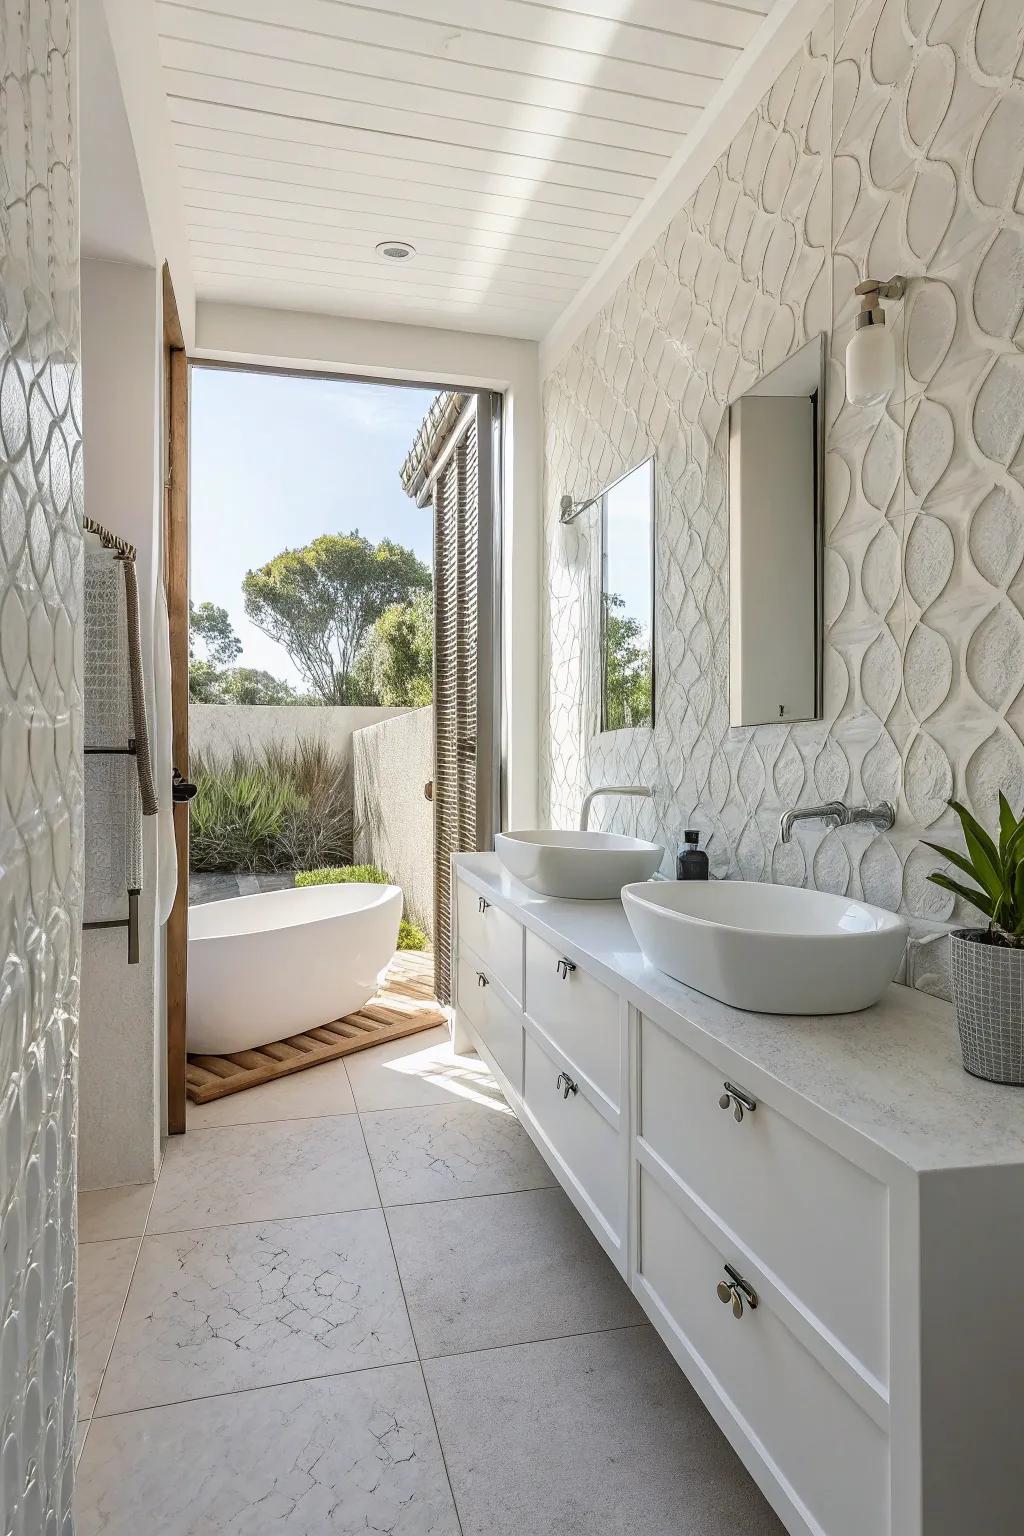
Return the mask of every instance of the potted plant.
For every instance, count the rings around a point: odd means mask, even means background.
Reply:
[[[949,802],[961,821],[967,855],[933,843],[926,843],[969,877],[977,889],[963,885],[941,871],[930,874],[929,879],[979,910],[988,920],[987,928],[953,930],[951,937],[951,980],[965,1069],[973,1075],[998,1083],[1024,1085],[1024,817],[1016,818],[1005,796],[1000,792],[998,842],[958,801]]]

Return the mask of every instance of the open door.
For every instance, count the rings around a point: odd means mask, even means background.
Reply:
[[[169,270],[165,264],[163,274],[164,376],[163,380],[164,516],[165,577],[170,643],[173,756],[175,768],[188,775],[188,632],[189,628],[188,571],[189,528],[188,409],[188,363]],[[186,1026],[189,857],[189,804],[176,802],[173,809],[177,870],[177,890],[166,928],[167,1098],[167,1122],[169,1134],[184,1134],[186,1117]]]

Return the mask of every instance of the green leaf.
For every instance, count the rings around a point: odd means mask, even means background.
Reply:
[[[1003,882],[999,854],[994,842],[981,825],[965,807],[957,802],[951,800],[950,804],[960,818],[966,842],[974,867],[974,877],[990,895],[995,903],[1003,891]]]
[[[967,858],[956,851],[934,843],[924,840],[924,845],[947,859],[981,886],[981,882],[976,872],[974,864]]]
[[[1004,793],[1000,791],[998,796],[999,808],[1000,841],[999,848],[1001,859],[1005,864],[1008,846],[1012,837],[1018,828],[1017,820]]]
[[[981,892],[972,891],[941,873],[935,872],[927,877],[929,881],[963,899],[969,904],[982,912],[987,918],[992,919],[993,902]]]

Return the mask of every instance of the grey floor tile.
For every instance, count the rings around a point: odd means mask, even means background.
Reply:
[[[344,1059],[320,1063],[303,1071],[202,1104],[188,1103],[187,1122],[189,1130],[231,1125],[348,1114],[354,1112],[355,1106]]]
[[[103,1241],[142,1235],[152,1200],[155,1184],[119,1186],[107,1189],[78,1192],[78,1234],[80,1243]]]
[[[274,1536],[460,1536],[419,1366],[404,1364],[93,1420],[80,1465],[76,1493],[76,1536]]]
[[[140,1245],[138,1236],[116,1240],[92,1242],[80,1245],[78,1253],[77,1315],[78,1327],[77,1378],[80,1419],[88,1418],[93,1412],[103,1373],[118,1326]]]
[[[377,1209],[339,1215],[217,1227],[146,1238],[97,1407],[100,1415],[364,1368],[416,1360],[416,1353],[383,1212]]]
[[[471,1103],[373,1112],[360,1116],[384,1205],[443,1200],[456,1197],[500,1193],[554,1185],[554,1180],[530,1139],[504,1102],[487,1107]]]
[[[373,1207],[379,1202],[357,1115],[196,1130],[170,1141],[151,1210],[148,1232],[178,1231],[233,1222],[257,1221]]]
[[[418,1035],[380,1045],[346,1057],[349,1076],[357,1107],[361,1112],[423,1105],[465,1102],[492,1103],[501,1101],[500,1091],[482,1059],[477,1055],[458,1056],[453,1052],[447,1027],[442,1026]]]
[[[428,1361],[423,1366],[464,1533],[470,1536],[658,1536],[786,1536],[782,1526],[652,1329],[643,1327]]]
[[[437,1203],[389,1207],[388,1222],[421,1357],[441,1355],[642,1323],[644,1315],[610,1261],[561,1190],[554,1188]]]

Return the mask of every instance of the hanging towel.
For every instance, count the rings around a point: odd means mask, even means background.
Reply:
[[[126,752],[135,730],[130,679],[127,601],[122,561],[107,549],[87,547],[85,557],[85,742],[87,750],[85,764],[85,921],[110,922],[129,917],[128,893],[142,888],[141,803],[136,759]]]
[[[173,761],[171,675],[168,613],[162,573],[157,580],[154,632],[154,757],[157,782],[160,786],[157,843],[157,898],[158,922],[162,924],[168,920],[176,896],[178,876],[173,807],[171,792]]]
[[[148,722],[141,645],[139,599],[135,559],[121,559],[119,563],[124,577],[129,678],[135,755],[142,814],[147,816],[156,815],[158,808],[151,763]]]

